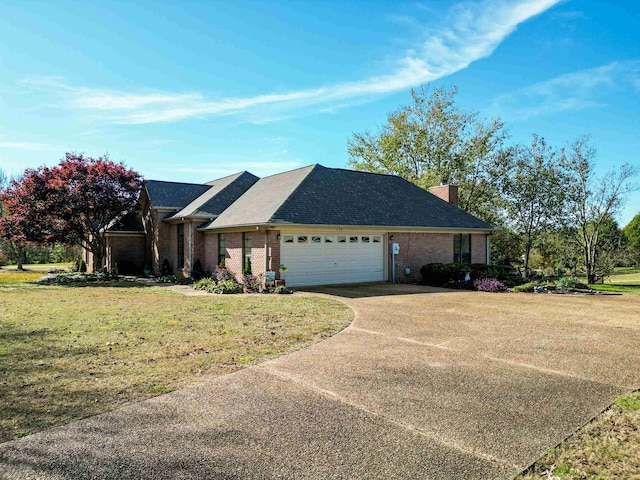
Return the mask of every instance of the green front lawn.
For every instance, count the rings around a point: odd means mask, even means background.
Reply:
[[[63,286],[39,286],[28,283],[41,274],[0,271],[0,441],[5,441],[37,430],[113,409],[121,404],[168,392],[187,384],[203,380],[208,376],[227,373],[276,355],[292,351],[334,334],[346,326],[352,319],[352,311],[343,304],[329,299],[297,295],[214,295],[191,297],[159,287],[147,287],[132,283],[116,282],[109,285]]]
[[[597,479],[601,480],[640,479],[640,390],[620,398],[608,409],[587,425],[535,463],[521,479],[531,480],[540,479],[561,479],[582,480]]]

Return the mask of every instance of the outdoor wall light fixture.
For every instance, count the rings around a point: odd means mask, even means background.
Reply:
[[[280,240],[281,238],[281,234],[278,233],[277,236],[277,240]]]
[[[389,237],[389,240],[393,240],[394,238],[393,234],[392,236],[391,234]]]

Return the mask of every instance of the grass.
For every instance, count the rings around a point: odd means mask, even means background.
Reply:
[[[45,273],[52,269],[67,270],[71,269],[71,263],[53,263],[51,264],[24,264],[23,268],[25,271]],[[10,271],[17,271],[16,264],[12,265],[8,265],[1,267],[3,270]]]
[[[591,285],[590,287],[595,290],[610,292],[625,293],[640,295],[640,273],[630,268],[616,269],[616,273],[606,279],[604,284]]]
[[[628,273],[626,274],[618,274],[607,278],[606,283],[617,284],[632,285],[636,285],[640,286],[640,273]]]
[[[119,405],[168,392],[187,384],[203,380],[208,376],[228,373],[273,356],[292,351],[334,334],[350,322],[353,313],[343,304],[329,299],[294,295],[248,295],[188,297],[161,287],[147,287],[131,283],[115,283],[107,287],[93,284],[82,287],[40,286],[28,283],[41,274],[5,271],[0,271],[0,426],[0,442],[115,408]]]
[[[615,267],[611,275],[622,275],[627,274],[640,273],[640,268],[634,267]]]
[[[577,480],[588,479],[608,480],[619,479],[640,479],[640,390],[615,400],[613,405],[599,416],[560,445],[539,460],[520,478],[530,480],[543,478],[550,479],[573,479]]]

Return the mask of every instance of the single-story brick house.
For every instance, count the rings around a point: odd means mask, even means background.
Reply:
[[[106,232],[109,239],[106,266],[141,270],[145,265],[158,275],[166,258],[174,272],[189,276],[197,259],[210,272],[221,262],[239,278],[248,260],[253,274],[273,271],[290,286],[379,281],[389,281],[393,275],[398,282],[418,280],[420,266],[432,262],[488,263],[490,240],[493,227],[457,207],[457,186],[447,185],[434,187],[428,192],[399,177],[325,167],[317,164],[263,178],[244,172],[202,184],[181,183],[149,180],[145,182],[140,201],[141,209],[137,217],[130,216]],[[400,245],[393,272],[391,249],[394,243]],[[280,265],[286,265],[286,271],[279,273]]]

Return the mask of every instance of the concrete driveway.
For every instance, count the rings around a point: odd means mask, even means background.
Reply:
[[[327,341],[269,362],[104,414],[0,445],[1,478],[62,478],[151,479],[202,478],[220,479],[305,478],[482,478],[511,478],[606,407],[619,395],[640,386],[640,297],[497,294],[437,290],[424,287],[379,285],[326,288],[322,292],[337,295],[357,312],[353,325]]]

